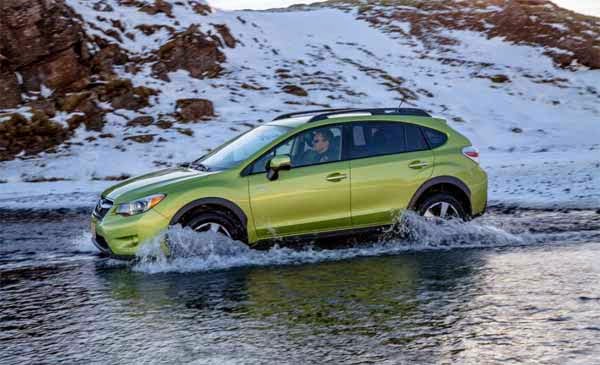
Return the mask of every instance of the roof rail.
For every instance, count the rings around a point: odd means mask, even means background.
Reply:
[[[305,115],[323,113],[335,112],[348,111],[353,109],[351,108],[338,108],[336,109],[321,109],[304,111],[296,112],[289,113],[280,115],[273,119],[273,121],[275,121]]]
[[[358,113],[369,113],[372,115],[397,115],[412,116],[431,117],[431,115],[425,111],[421,109],[413,108],[368,108],[364,109],[352,109],[332,110],[325,112],[319,114],[312,117],[307,123],[319,121],[327,119],[332,116],[338,116],[338,114],[342,118],[343,114]]]

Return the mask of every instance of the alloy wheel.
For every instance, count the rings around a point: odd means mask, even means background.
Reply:
[[[452,218],[456,218],[460,217],[458,210],[450,203],[442,201],[443,202],[437,202],[428,207],[423,216],[429,218],[436,217],[444,219]]]
[[[207,222],[199,225],[193,229],[197,232],[211,232],[223,234],[229,238],[231,238],[231,235],[229,231],[222,225],[218,223],[212,222]]]

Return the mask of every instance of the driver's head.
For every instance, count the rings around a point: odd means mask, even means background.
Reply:
[[[329,148],[330,142],[333,138],[333,135],[329,129],[321,129],[314,133],[313,140],[313,147],[316,152],[320,154],[325,153]]]

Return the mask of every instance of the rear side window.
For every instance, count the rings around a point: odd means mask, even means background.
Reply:
[[[443,133],[432,129],[423,127],[422,129],[424,133],[428,143],[431,148],[435,148],[441,146],[446,143],[447,139],[447,135]]]
[[[404,125],[400,123],[386,123],[371,122],[352,125],[352,136],[350,150],[350,158],[360,158],[406,152],[406,138]]]
[[[407,152],[426,150],[428,149],[428,146],[423,134],[418,126],[410,124],[405,124]]]
[[[366,122],[352,125],[352,135],[350,147],[350,158],[360,158],[409,152],[428,150],[429,147],[420,127],[412,124],[395,122],[391,123],[387,122]]]

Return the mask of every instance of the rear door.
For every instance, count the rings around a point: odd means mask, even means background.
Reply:
[[[434,158],[418,126],[409,123],[389,122],[360,122],[349,125],[346,133],[349,145],[347,151],[350,159],[351,179],[351,211],[353,227],[364,227],[391,224],[398,213],[399,209],[406,208],[410,200],[418,188],[432,176]]]

